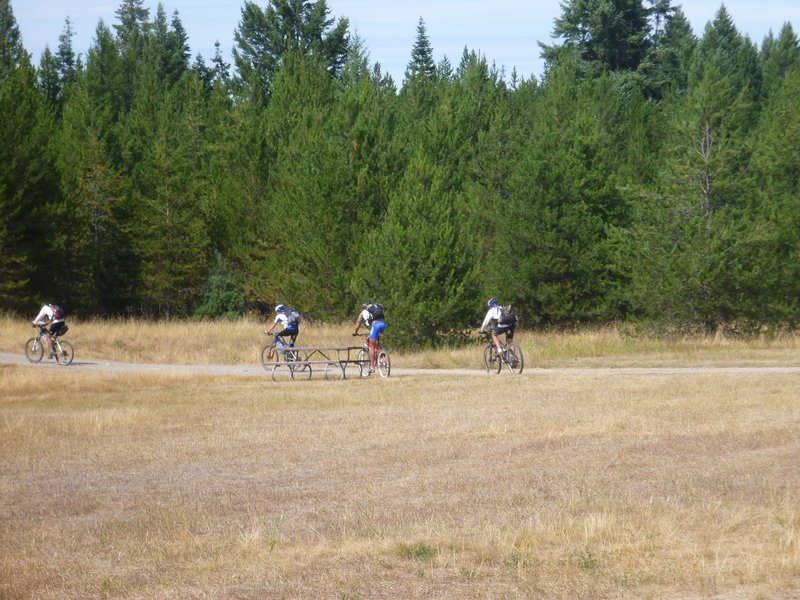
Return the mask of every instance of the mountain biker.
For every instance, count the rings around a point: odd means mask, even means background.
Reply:
[[[47,346],[49,350],[49,359],[55,358],[55,351],[52,337],[56,337],[66,331],[66,326],[63,309],[59,306],[54,304],[44,304],[36,317],[31,323],[35,326],[45,326],[49,324],[49,330],[45,328],[45,338]]]
[[[517,318],[510,311],[510,307],[504,307],[499,304],[495,298],[491,298],[487,303],[488,309],[480,329],[480,333],[484,333],[491,322],[495,322],[491,332],[493,342],[497,349],[499,356],[504,357],[501,343],[499,339],[499,335],[505,334],[507,345],[513,340],[514,336]],[[513,354],[513,346],[509,346]]]
[[[284,328],[275,335],[288,339],[288,346],[294,346],[297,337],[299,333],[299,313],[293,308],[287,309],[284,304],[278,304],[275,308],[276,315],[273,324],[265,333],[272,334],[273,329],[280,323]]]
[[[370,364],[368,374],[373,373],[377,365],[378,348],[380,344],[380,336],[386,327],[383,305],[378,303],[364,303],[356,321],[353,337],[357,335],[362,324],[370,328],[370,332],[367,341],[369,350]]]

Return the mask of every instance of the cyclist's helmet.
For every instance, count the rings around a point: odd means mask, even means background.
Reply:
[[[285,308],[286,307],[282,304],[278,304],[275,308],[275,312],[278,313],[284,312]]]
[[[490,308],[497,306],[498,303],[497,302],[496,298],[492,298],[488,301],[487,306]]]

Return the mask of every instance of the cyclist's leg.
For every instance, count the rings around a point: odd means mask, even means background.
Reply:
[[[502,355],[502,345],[499,338],[499,334],[504,333],[504,328],[497,326],[492,329],[492,338],[495,346],[499,355]]]
[[[513,356],[517,356],[514,348],[514,343],[513,343],[516,324],[511,324],[508,328],[506,332],[506,346]]]
[[[378,348],[380,344],[380,336],[386,327],[385,321],[375,321],[372,326],[368,339],[368,341],[370,352],[370,362],[371,369],[375,369],[377,364]]]
[[[292,347],[296,336],[296,329],[286,328],[275,334],[275,338],[276,346],[284,348],[284,357],[288,358],[291,356],[286,349]]]
[[[46,333],[45,337],[47,342],[47,346],[51,357],[55,354],[55,348],[54,339],[57,335],[61,327],[61,323],[52,323]]]

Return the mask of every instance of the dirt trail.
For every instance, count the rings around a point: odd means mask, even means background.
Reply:
[[[800,367],[786,366],[779,367],[733,366],[713,367],[704,366],[700,367],[609,367],[587,368],[583,367],[569,368],[527,368],[522,376],[561,375],[584,377],[625,376],[689,375],[706,374],[743,374],[800,373]],[[78,357],[68,368],[74,371],[103,371],[113,373],[151,373],[174,374],[189,373],[234,376],[268,376],[267,372],[257,363],[242,365],[193,365],[171,364],[132,363],[91,359],[82,359]],[[392,376],[433,375],[468,376],[485,376],[484,370],[478,368],[464,369],[444,369],[392,368]],[[35,368],[44,368],[65,369],[46,358],[39,364],[30,364],[22,353],[0,353],[0,364],[10,364]]]

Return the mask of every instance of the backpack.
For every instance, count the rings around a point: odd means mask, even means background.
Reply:
[[[384,308],[382,304],[378,303],[371,303],[367,308],[367,310],[371,316],[373,320],[384,320]]]
[[[50,306],[53,311],[55,320],[62,320],[65,318],[66,314],[64,310],[60,305],[54,304],[50,304]]]
[[[511,306],[510,305],[506,306],[500,306],[500,317],[498,320],[498,324],[503,325],[511,325],[517,322],[517,318],[515,314],[511,311]]]
[[[287,326],[299,325],[301,317],[298,311],[294,307],[290,307],[286,310],[287,320]]]

